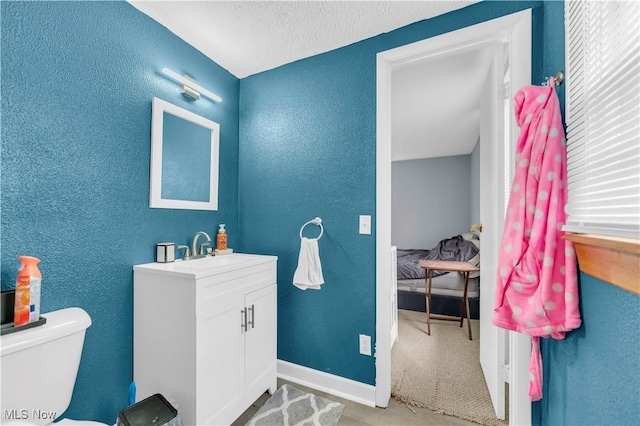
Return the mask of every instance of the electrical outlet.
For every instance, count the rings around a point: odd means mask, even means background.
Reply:
[[[360,354],[371,356],[371,337],[367,335],[360,334],[359,337],[359,350]]]

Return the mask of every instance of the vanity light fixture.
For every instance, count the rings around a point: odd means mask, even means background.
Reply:
[[[215,102],[222,102],[222,98],[215,94],[207,90],[194,81],[185,76],[182,76],[171,70],[166,67],[162,69],[163,73],[176,82],[181,84],[182,94],[188,97],[196,100],[200,98],[201,95]]]

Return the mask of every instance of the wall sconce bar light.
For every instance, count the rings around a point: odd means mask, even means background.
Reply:
[[[222,98],[215,94],[207,90],[194,81],[184,76],[182,76],[169,69],[165,67],[162,70],[163,73],[176,82],[182,84],[182,94],[193,99],[199,99],[201,95],[213,101],[218,102],[222,102]]]

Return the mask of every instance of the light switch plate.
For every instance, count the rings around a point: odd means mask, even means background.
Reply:
[[[360,215],[359,218],[359,233],[362,234],[370,235],[371,233],[371,216],[369,215]]]

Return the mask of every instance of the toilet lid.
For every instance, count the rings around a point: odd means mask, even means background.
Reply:
[[[81,426],[109,426],[107,425],[99,422],[80,420],[63,419],[56,423],[56,425]]]

